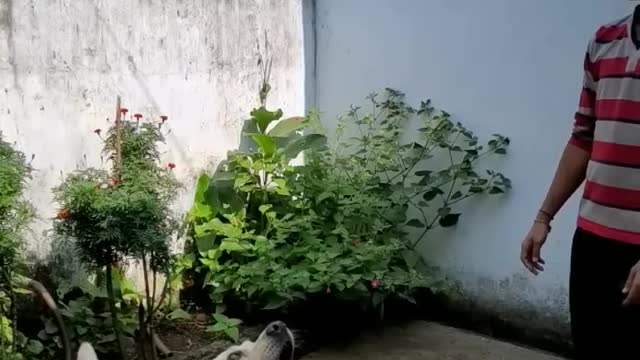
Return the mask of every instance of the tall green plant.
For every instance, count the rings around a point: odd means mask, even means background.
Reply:
[[[510,181],[500,173],[489,170],[486,176],[479,175],[476,164],[484,155],[505,153],[510,140],[498,135],[484,145],[466,128],[451,121],[449,113],[436,111],[427,101],[415,109],[408,105],[400,92],[388,89],[382,99],[370,96],[371,110],[364,114],[355,107],[339,123],[335,143],[327,145],[324,135],[316,133],[317,117],[291,118],[275,123],[282,115],[280,111],[268,111],[262,107],[252,112],[252,120],[259,132],[246,134],[258,144],[255,152],[233,152],[217,174],[199,178],[193,206],[189,216],[200,271],[207,272],[203,284],[210,289],[213,300],[218,303],[233,298],[269,309],[280,308],[318,294],[361,303],[365,307],[373,307],[382,312],[385,299],[391,295],[411,301],[415,289],[422,287],[438,288],[442,286],[426,272],[415,248],[435,226],[451,227],[460,219],[459,203],[473,196],[485,193],[498,194],[510,189]],[[404,131],[411,125],[419,127],[417,139],[403,137]],[[305,165],[291,167],[290,160],[305,151]],[[417,234],[407,232],[412,226],[422,230]],[[354,133],[354,137],[346,138],[346,133]]]
[[[16,296],[17,290],[15,278],[23,266],[23,233],[32,217],[33,213],[31,205],[24,199],[24,193],[26,182],[31,176],[32,169],[24,154],[14,148],[12,144],[4,140],[0,132],[0,357],[5,358],[18,357],[17,350],[17,315],[15,309]]]
[[[157,146],[164,140],[161,130],[166,117],[162,117],[161,122],[142,120],[142,115],[136,114],[127,121],[117,122],[108,129],[104,140],[104,153],[112,162],[112,168],[108,170],[89,168],[77,170],[65,178],[62,184],[54,189],[55,197],[61,207],[53,229],[60,235],[74,239],[81,259],[93,270],[105,270],[108,296],[110,302],[115,334],[119,339],[121,350],[124,354],[113,290],[112,268],[124,259],[129,257],[142,261],[143,267],[147,312],[145,323],[141,325],[143,337],[148,328],[152,329],[151,322],[155,309],[154,300],[155,289],[150,283],[156,272],[167,273],[170,266],[169,242],[177,228],[170,206],[175,197],[178,186],[172,171],[174,164],[161,165]],[[120,109],[123,116],[127,114],[127,109]],[[102,138],[100,130],[95,130],[97,134]]]

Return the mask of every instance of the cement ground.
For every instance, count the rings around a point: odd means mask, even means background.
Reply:
[[[364,334],[356,343],[343,348],[327,348],[305,356],[303,360],[386,360],[390,359],[399,360],[504,360],[562,360],[563,358],[536,350],[526,348],[435,323],[420,321],[416,321],[400,327],[387,328],[377,333]]]

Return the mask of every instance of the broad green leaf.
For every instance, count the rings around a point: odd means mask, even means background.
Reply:
[[[240,319],[233,318],[229,318],[227,322],[226,321],[227,325],[232,326],[237,326],[243,323],[244,322]]]
[[[496,186],[494,186],[489,190],[489,194],[498,194],[506,192],[501,188]]]
[[[264,205],[260,205],[259,208],[260,213],[265,214],[265,212],[266,212],[274,206],[270,204],[262,204]]]
[[[457,214],[453,213],[440,218],[439,220],[439,224],[443,227],[451,227],[457,224],[458,221],[461,214]]]
[[[273,310],[281,308],[287,304],[287,300],[280,298],[277,298],[270,300],[265,307],[262,308],[265,310]]]
[[[207,175],[203,174],[198,177],[195,190],[194,201],[196,203],[204,203],[205,201],[205,194],[209,187],[211,178]]]
[[[48,319],[45,323],[45,332],[48,334],[53,334],[57,332],[58,331],[58,327],[57,326],[52,319]]]
[[[177,320],[175,319],[187,320],[191,319],[191,315],[184,310],[179,308],[173,311],[166,316],[170,320]]]
[[[41,342],[40,342],[36,340],[29,340],[26,347],[28,352],[33,355],[37,355],[41,354],[44,349],[44,347]]]
[[[408,226],[414,227],[423,228],[426,226],[424,223],[417,219],[411,219],[405,224]]]
[[[260,132],[263,133],[265,132],[270,123],[281,118],[283,114],[281,109],[279,109],[274,112],[268,110],[263,107],[253,110],[250,114],[255,122]]]
[[[327,140],[325,136],[320,134],[309,134],[294,140],[287,145],[281,152],[287,159],[293,159],[297,157],[300,153],[306,150],[312,149],[319,148],[325,145]]]
[[[226,315],[225,315],[221,313],[217,312],[213,314],[213,317],[215,321],[220,323],[224,323],[226,324],[229,319]]]
[[[264,155],[269,156],[274,153],[276,149],[276,145],[272,137],[268,135],[262,134],[250,134],[251,137],[256,143],[259,147],[261,151]]]
[[[451,200],[456,200],[462,197],[463,195],[460,191],[456,191],[453,195],[452,193]]]
[[[236,240],[223,240],[220,246],[219,247],[220,250],[225,250],[229,252],[243,252],[248,250],[248,248],[242,245]]]
[[[202,236],[198,236],[195,238],[196,242],[196,246],[199,252],[202,253],[206,253],[213,248],[215,243],[216,235],[204,235]]]
[[[418,262],[420,260],[420,256],[416,251],[412,250],[403,250],[402,255],[407,264],[409,268],[413,268]]]
[[[235,342],[238,342],[239,338],[239,329],[236,327],[229,327],[224,330],[225,334]]]
[[[227,326],[226,324],[222,322],[219,322],[207,328],[207,332],[218,332],[223,330],[228,327]]]
[[[305,128],[306,126],[304,117],[292,117],[290,118],[284,119],[278,122],[272,129],[268,131],[268,136],[279,137],[284,137],[289,136],[293,132]]]

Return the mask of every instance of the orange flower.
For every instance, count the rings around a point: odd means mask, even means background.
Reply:
[[[371,287],[375,289],[379,288],[381,285],[381,284],[380,280],[376,279],[373,279],[371,282]]]
[[[65,219],[69,217],[69,212],[66,210],[62,210],[58,212],[57,217],[59,219]]]

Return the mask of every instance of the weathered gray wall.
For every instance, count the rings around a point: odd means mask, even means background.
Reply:
[[[113,118],[116,96],[122,95],[124,106],[147,117],[170,116],[166,130],[170,130],[164,161],[177,163],[176,173],[186,186],[180,200],[178,211],[189,207],[193,180],[201,171],[212,168],[230,150],[238,146],[242,121],[257,102],[257,89],[260,77],[257,65],[259,42],[263,50],[266,31],[274,60],[271,83],[273,88],[270,105],[283,108],[286,114],[302,114],[305,104],[302,5],[298,0],[0,0],[0,130],[24,152],[36,156],[33,164],[37,171],[29,189],[29,197],[35,204],[42,220],[33,225],[36,237],[29,242],[29,248],[43,255],[49,248],[40,232],[50,227],[48,219],[55,215],[50,189],[60,181],[60,173],[72,171],[80,162],[95,166],[100,164],[100,142],[92,130],[107,127],[106,118]]]

